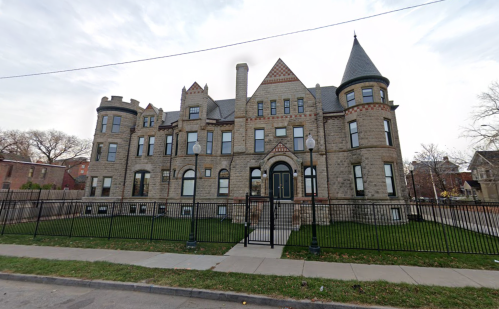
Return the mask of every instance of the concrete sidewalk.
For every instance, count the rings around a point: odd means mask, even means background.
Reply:
[[[141,266],[153,268],[188,269],[206,270],[211,269],[215,271],[284,276],[300,276],[312,278],[369,281],[384,280],[389,282],[454,287],[485,287],[499,289],[499,271],[436,268],[388,265],[371,265],[347,263],[334,263],[310,261],[280,259],[283,247],[272,248],[260,246],[251,246],[244,248],[242,244],[238,244],[223,256],[179,254],[154,252],[72,248],[16,245],[0,244],[0,255],[7,256],[41,258],[63,260],[100,261]]]

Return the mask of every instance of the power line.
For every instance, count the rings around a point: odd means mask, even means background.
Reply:
[[[99,65],[78,68],[44,72],[18,75],[6,76],[0,77],[0,79],[9,79],[35,76],[53,74],[85,70],[121,65],[155,60],[180,56],[198,53],[220,49],[267,40],[279,37],[287,36],[305,32],[313,31],[326,28],[372,18],[406,10],[443,2],[447,0],[437,0],[430,2],[412,6],[367,16],[350,20],[313,28],[305,29],[281,34],[250,40],[214,47],[192,51],[143,59]]]

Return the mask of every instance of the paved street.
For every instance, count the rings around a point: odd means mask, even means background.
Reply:
[[[0,308],[5,309],[14,309],[21,308],[25,309],[36,308],[79,309],[88,309],[107,308],[105,309],[121,308],[125,309],[150,308],[178,309],[201,308],[213,309],[217,308],[256,309],[264,309],[277,308],[279,307],[258,306],[251,304],[244,305],[236,303],[194,298],[125,291],[107,290],[65,286],[24,282],[0,280]]]

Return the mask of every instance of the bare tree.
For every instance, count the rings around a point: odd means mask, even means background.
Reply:
[[[29,137],[30,143],[35,150],[43,157],[45,162],[51,164],[58,160],[62,160],[61,165],[65,165],[65,161],[71,160],[77,158],[77,157],[88,156],[91,149],[91,141],[86,139],[81,139],[75,136],[68,135],[63,132],[54,130],[46,131],[32,130],[27,133]]]
[[[475,106],[471,117],[472,124],[463,128],[462,136],[470,138],[474,141],[476,146],[478,146],[484,150],[499,150],[499,125],[497,125],[499,118],[499,82],[496,81],[491,83],[487,91],[481,93],[478,97],[480,104]]]
[[[446,179],[446,174],[458,172],[459,170],[457,165],[452,163],[448,160],[448,156],[445,152],[440,150],[436,144],[421,144],[422,149],[415,155],[415,160],[418,161],[418,165],[415,170],[418,169],[421,174],[429,174],[431,182],[442,192],[448,191],[448,185]]]
[[[28,137],[26,133],[18,130],[10,130],[4,131],[0,130],[0,152],[13,153],[25,157],[31,157],[32,153],[31,148]]]

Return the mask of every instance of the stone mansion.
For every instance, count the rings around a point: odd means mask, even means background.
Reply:
[[[201,87],[196,81],[189,89],[182,88],[180,111],[167,112],[150,104],[143,109],[135,99],[125,103],[120,96],[103,97],[97,111],[98,115],[85,194],[85,201],[168,202],[192,202],[193,197],[195,158],[193,146],[197,140],[202,148],[198,158],[196,202],[226,202],[243,201],[247,192],[252,196],[268,196],[271,188],[275,199],[299,202],[311,200],[312,174],[316,175],[315,194],[317,203],[403,203],[407,197],[395,110],[398,106],[389,100],[389,80],[381,74],[355,37],[349,59],[340,85],[307,88],[283,61],[279,59],[253,94],[248,94],[247,88],[249,67],[246,63],[237,64],[235,99],[215,100],[208,93],[208,86]],[[310,133],[316,142],[311,170],[310,154],[304,143]]]

